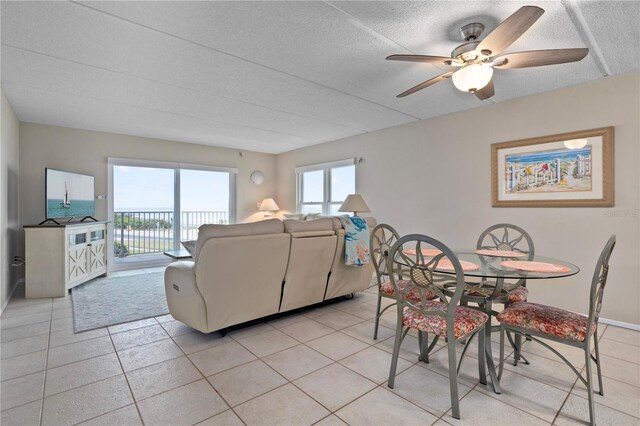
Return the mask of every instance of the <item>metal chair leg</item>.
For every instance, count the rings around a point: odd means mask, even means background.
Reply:
[[[485,338],[484,330],[477,331],[478,337],[478,359],[479,379],[481,384],[485,385],[487,384],[486,375],[487,375],[485,367],[486,367]]]
[[[515,348],[513,365],[516,367],[520,359],[520,355],[522,344],[522,338],[520,335],[516,335],[514,341],[515,339]]]
[[[591,368],[591,361],[590,346],[587,341],[585,349],[586,373],[586,382],[588,397],[589,411],[590,421],[590,425],[595,426],[595,409],[593,395],[592,377]]]
[[[429,355],[430,349],[429,342],[428,333],[421,331],[418,332],[419,344],[419,351],[420,353],[419,360],[428,364],[429,362]]]
[[[396,328],[396,332],[394,346],[390,368],[388,383],[389,388],[393,389],[394,385],[395,378],[400,347],[401,346],[403,335],[402,337],[403,332],[402,330],[403,326],[400,318]]]
[[[501,379],[504,367],[504,363],[505,359],[504,355],[505,333],[504,327],[500,325],[500,347],[499,366],[498,377],[499,381]]]
[[[372,339],[377,340],[378,331],[379,325],[380,314],[381,302],[382,297],[379,292],[378,294],[378,298],[377,303],[376,314],[374,330],[374,335]]]
[[[594,342],[595,356],[595,360],[597,371],[599,388],[598,393],[602,396],[604,395],[603,391],[603,387],[601,369],[601,363],[599,353],[599,345],[598,340],[597,331],[598,330],[594,331]]]
[[[456,345],[455,339],[450,338],[448,341],[448,350],[449,372],[450,389],[452,409],[452,416],[457,419],[460,419],[459,401],[457,381],[457,373],[456,369],[457,367],[456,354],[455,343]]]

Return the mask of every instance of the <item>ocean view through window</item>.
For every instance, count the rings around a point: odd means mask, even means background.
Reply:
[[[113,227],[112,249],[111,253],[116,270],[125,264],[144,263],[145,268],[149,263],[158,263],[167,262],[162,252],[181,249],[181,241],[197,239],[198,228],[205,223],[226,224],[234,222],[232,204],[235,197],[235,174],[228,171],[202,166],[189,166],[170,163],[161,163],[136,165],[134,160],[124,160],[119,164],[111,164],[112,200],[110,204]]]

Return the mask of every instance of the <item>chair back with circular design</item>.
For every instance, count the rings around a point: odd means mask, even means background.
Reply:
[[[612,235],[606,244],[600,255],[593,275],[590,293],[589,316],[589,321],[587,325],[587,336],[590,336],[591,329],[598,321],[602,304],[603,296],[606,285],[609,269],[609,262],[611,255],[616,243],[616,235]]]
[[[527,260],[533,260],[535,253],[534,244],[530,236],[525,230],[518,226],[506,223],[501,223],[492,226],[483,231],[477,242],[476,249],[491,249],[513,251],[527,254]]]
[[[412,234],[400,238],[391,248],[387,261],[390,280],[398,297],[398,312],[402,312],[405,307],[419,314],[426,315],[437,315],[445,318],[447,323],[447,332],[453,337],[456,306],[464,292],[464,276],[463,269],[456,255],[444,243],[424,235]],[[414,288],[418,291],[419,301],[410,299],[405,295]],[[397,276],[402,276],[405,281],[409,280],[413,286],[399,286],[397,282]],[[440,301],[445,303],[434,303],[430,297],[429,292],[437,295]]]
[[[512,251],[526,254],[526,260],[533,261],[535,254],[535,249],[533,241],[530,235],[522,228],[513,224],[503,223],[499,223],[484,230],[478,239],[476,246],[477,249],[488,249]],[[524,283],[525,279],[519,279],[514,288]],[[484,258],[480,256],[481,261]]]
[[[391,226],[386,224],[379,224],[371,230],[370,237],[370,249],[371,259],[375,269],[378,287],[385,281],[384,277],[388,276],[387,261],[391,247],[398,241],[399,235],[395,229]]]

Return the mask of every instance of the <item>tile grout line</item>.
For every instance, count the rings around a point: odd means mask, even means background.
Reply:
[[[125,370],[117,350],[116,351],[115,345],[111,336],[112,336],[108,328],[107,329],[108,336],[117,358],[121,369],[132,399],[134,405],[139,418],[144,426],[145,423],[138,406],[136,402],[136,398],[135,397]],[[112,412],[116,411],[124,407],[120,407],[116,409],[109,412]],[[104,413],[95,417],[99,417],[109,413]]]
[[[227,409],[232,411],[236,417],[240,419],[243,424],[246,425],[246,422],[237,414],[233,408],[227,401],[213,385],[208,379],[208,378],[195,364],[188,355],[182,348],[174,339],[170,334],[169,337],[178,348],[183,354],[183,355],[196,370],[203,378],[207,383],[228,407]],[[223,413],[227,410],[224,410],[219,413],[214,414],[214,415],[199,421],[199,423]],[[169,390],[178,389],[180,387],[176,387]],[[238,365],[245,365],[249,362]],[[193,352],[193,353],[202,352],[202,351]],[[194,383],[193,381],[188,384]],[[211,349],[207,348],[203,350]],[[231,369],[227,369],[226,372]],[[201,378],[197,381],[202,380]],[[168,392],[165,391],[161,393]],[[221,337],[224,339],[224,336]],[[253,360],[248,362],[255,361]],[[137,401],[136,404],[137,407]],[[231,367],[234,368],[236,367]],[[187,385],[182,385],[185,386]],[[162,393],[158,394],[159,395]],[[135,396],[134,399],[135,401]]]
[[[374,343],[372,344],[368,342],[362,340],[357,337],[352,336],[345,333],[344,330],[348,328],[362,324],[371,321],[368,319],[364,319],[360,317],[357,317],[361,319],[362,320],[358,322],[347,327],[344,327],[340,329],[334,329],[331,327],[333,330],[329,335],[338,332],[344,335],[355,339],[367,345],[368,346],[360,351],[359,351],[345,357],[338,361],[331,359],[332,363],[327,366],[322,367],[295,379],[296,380],[297,380],[310,374],[312,374],[317,371],[323,368],[325,368],[334,364],[337,364],[344,367],[349,369],[351,371],[353,371],[344,365],[340,364],[340,361],[344,359],[354,355],[367,349],[371,347],[376,347],[377,344],[383,342],[384,340],[379,341],[378,343]],[[580,395],[574,394],[572,392],[576,385],[578,380],[577,377],[571,388],[567,393],[567,397],[565,399],[562,406],[558,410],[554,418],[554,422],[555,421],[561,412],[563,407],[567,400],[568,400],[569,396],[574,395],[577,397],[584,399]],[[312,397],[307,394],[302,389],[298,388],[296,384],[291,380],[290,380],[285,377],[286,382],[283,386],[287,384],[287,383],[291,383],[295,387],[307,395],[322,406],[328,410],[331,414],[330,414],[322,419],[329,417],[332,414],[344,407],[344,406],[341,407],[334,411],[330,410],[321,403],[317,401]],[[297,339],[294,337],[290,335],[285,331],[283,331],[279,328],[278,328],[271,326],[273,328],[270,330],[265,331],[265,332],[277,330],[291,338],[296,341],[300,342],[300,344],[306,346],[310,349],[316,352],[319,352],[305,344],[308,342],[301,342]],[[45,366],[45,377],[46,377],[48,369],[48,355],[50,347],[51,333],[52,335],[51,328],[51,323],[50,325],[50,329],[47,340],[47,356]],[[173,336],[168,333],[164,327],[162,327],[165,332],[174,343],[178,346],[180,350],[189,360],[193,365],[193,363],[188,356],[180,346],[175,341]],[[115,344],[113,341],[111,335],[112,336],[119,333],[113,333],[113,334],[107,329],[107,335],[109,335],[110,337],[110,341],[113,348]],[[538,382],[543,383],[536,379],[522,375],[517,371],[510,371],[517,375],[527,377],[527,378]],[[315,318],[310,318],[305,316],[305,318],[313,321],[323,325],[327,325],[315,320]],[[41,420],[42,418],[43,410],[44,396],[44,394],[41,403]],[[240,339],[236,340],[236,338],[229,336],[232,340],[244,347],[239,341]],[[618,380],[610,378],[608,376],[604,376],[614,381],[627,384],[628,385],[633,386],[635,386],[624,382],[621,382]],[[269,391],[255,397],[253,399],[263,395],[266,393],[270,392],[282,386],[279,386]],[[221,397],[234,413],[237,415],[233,409],[220,394]],[[371,390],[373,390],[378,387],[384,387],[384,383],[380,384],[376,384],[376,386]],[[268,366],[273,369],[272,367],[267,364],[266,363],[261,357],[256,357],[261,361]],[[477,383],[471,388],[470,393],[471,391],[472,390],[478,390],[477,387]],[[629,415],[619,410],[607,406],[607,407],[624,414]],[[248,363],[246,363],[231,368],[223,371],[227,371],[234,368],[247,364]],[[207,379],[198,368],[194,366],[196,369],[201,375]],[[556,359],[552,360],[543,356],[541,357],[546,359],[550,361],[557,362]],[[320,336],[314,339],[309,340],[309,342],[326,336],[325,334],[324,336]],[[337,308],[336,309],[342,312],[349,313],[348,311]],[[415,362],[410,366],[407,368],[410,368],[418,364],[419,363]],[[156,318],[156,324],[152,324],[154,326],[158,324],[162,326],[162,323],[159,323]],[[274,353],[278,353],[286,350],[291,348],[286,348]],[[429,370],[431,371],[437,374],[443,375],[437,371],[433,370]],[[500,402],[502,402],[512,406],[520,410],[519,408],[512,405],[503,401]],[[37,336],[31,336],[27,338],[32,338],[37,337],[42,335],[35,335]],[[357,398],[356,397],[356,401],[358,399],[370,392],[370,391],[361,396]],[[396,395],[401,398],[406,399],[399,395],[394,392],[394,395]],[[121,333],[128,331],[132,331],[136,329],[131,329],[133,330],[127,330],[120,332]],[[238,405],[244,404],[246,402],[250,401],[251,399],[239,404]],[[24,339],[17,339],[13,340],[8,342],[16,341]],[[54,310],[52,308],[51,313],[51,317],[53,316],[53,312]],[[209,383],[214,389],[217,393],[217,391],[210,382]],[[261,325],[269,324],[266,321],[265,323],[261,323]],[[93,339],[88,339],[84,341],[89,341],[95,339],[94,337]],[[153,342],[149,342],[145,344],[149,344],[157,342],[157,341]],[[423,409],[425,408],[419,407],[423,410],[428,412],[430,411]],[[442,349],[443,348],[437,348],[436,352]],[[354,370],[354,373],[364,377],[357,372],[356,373]],[[351,403],[355,400],[354,400],[344,405],[348,405]],[[253,336],[246,336],[243,338],[248,338]],[[204,348],[206,349],[202,349],[202,351],[206,350],[211,348]],[[380,348],[375,348],[381,350],[385,352],[387,352]],[[63,364],[63,366],[73,364],[71,363],[69,364]],[[605,333],[603,333],[603,335],[599,338],[602,339]],[[134,347],[145,346],[143,345],[138,345]],[[74,361],[76,362],[80,362],[85,360],[78,360],[80,361]],[[159,394],[164,393],[170,391],[168,390],[161,393]],[[71,342],[73,343],[68,343],[70,344],[77,343],[79,342]],[[253,354],[249,349],[245,348],[246,349],[251,353]],[[20,354],[16,356],[25,355],[27,354],[25,354]],[[622,360],[626,362],[631,362],[627,360],[626,360]],[[468,394],[467,392],[463,398],[467,396]],[[442,417],[446,415],[446,412],[444,415],[439,418],[442,419]],[[103,355],[97,355],[99,356],[103,356],[106,354],[101,354]],[[88,358],[86,359],[91,359],[96,357],[90,357],[92,358]],[[154,365],[159,363],[153,363],[155,364],[151,364],[149,365]],[[187,385],[184,385],[177,387],[178,388]],[[196,351],[195,353],[202,352],[200,351]],[[414,405],[412,402],[407,400],[408,402],[413,404]],[[137,329],[140,329],[141,328],[145,328],[144,326]],[[259,332],[256,336],[260,334],[263,334]],[[67,346],[65,345],[60,345],[59,347],[63,346]],[[582,368],[583,372],[584,370],[584,365]],[[366,377],[364,378],[370,381],[370,379],[366,378]],[[222,370],[221,372],[220,372],[214,374],[222,373]],[[44,391],[44,384],[43,386],[43,393]],[[136,403],[134,397],[134,403],[138,404]],[[118,353],[118,351],[114,351],[116,352],[117,355]],[[612,339],[608,339],[614,341],[616,341]],[[533,354],[539,356],[541,356],[537,354]],[[176,336],[175,337],[179,337],[180,335]],[[255,361],[256,360],[252,360],[251,362]],[[125,374],[125,379],[126,377],[126,373],[123,374]],[[101,415],[108,414],[106,413],[105,413]],[[217,413],[216,415],[217,415],[221,413]],[[120,363],[121,367],[123,366]],[[145,367],[141,367],[141,368],[145,368],[146,366]],[[33,373],[28,373],[31,374],[35,374]],[[140,414],[138,410],[139,415],[140,417]],[[164,340],[166,339],[162,339],[160,340]],[[130,349],[132,348],[128,348],[126,349]],[[612,355],[608,355],[606,356],[610,356]],[[12,358],[14,357],[10,357],[8,358]],[[614,357],[612,358],[616,358],[618,357]],[[276,371],[276,373],[280,374]],[[18,377],[22,377],[24,376],[20,376]],[[171,389],[175,389],[177,388],[173,388]],[[193,331],[191,332],[190,333],[193,333]],[[324,354],[320,354],[323,355],[324,357]],[[215,417],[215,414],[214,416],[211,417]],[[119,409],[123,407],[118,408]],[[304,314],[299,314],[302,315]],[[99,336],[102,337],[104,336]],[[387,340],[389,339],[384,339]],[[620,342],[623,343],[625,342]],[[39,351],[34,351],[37,352]],[[58,367],[53,367],[56,368]],[[134,371],[136,370],[131,370]],[[102,379],[105,380],[107,379]],[[137,409],[137,404],[136,407]],[[123,371],[124,372],[124,368]]]
[[[44,378],[42,388],[42,397],[41,401],[40,408],[39,424],[42,425],[43,421],[44,413],[44,407],[46,386],[48,373],[49,353],[51,334],[52,321],[50,321],[49,326],[49,330],[47,342],[46,354],[44,366]],[[53,301],[50,302],[52,303],[51,318],[53,315]]]
[[[187,354],[173,338],[173,336],[169,336],[173,342],[184,355],[187,360],[191,363],[196,370],[204,379],[207,383],[220,398],[227,406],[230,411],[245,425],[247,424],[238,414],[222,395],[209,380],[205,374],[204,374]],[[225,412],[228,410],[224,410],[219,413],[217,413],[212,416],[199,421],[202,422]],[[251,361],[238,365],[237,367],[248,364],[250,362],[256,361],[251,359]],[[232,369],[230,368],[223,371],[228,371]],[[222,338],[224,339],[224,335]],[[202,349],[205,350],[207,349]],[[236,367],[231,367],[234,368]]]
[[[628,416],[640,419],[640,417],[624,412],[618,409],[601,403],[595,400],[597,396],[601,396],[594,390],[594,404],[597,404],[601,406],[607,407],[607,408],[618,412]],[[576,388],[579,382],[580,384],[579,378],[576,377],[574,384],[569,394],[578,398],[588,401],[588,398],[583,397],[583,396],[573,392]],[[585,372],[586,366],[583,366],[579,373],[583,374]],[[610,379],[620,383],[626,384],[626,383],[618,381],[614,379]],[[629,385],[632,386],[634,385]]]
[[[247,400],[241,403],[236,405],[236,407],[244,404],[248,402],[275,390],[290,384],[324,408],[330,413],[330,414],[317,421],[321,421],[323,419],[332,415],[335,415],[339,418],[341,418],[334,413],[345,406],[350,404],[358,399],[374,390],[383,385],[377,383],[355,371],[339,363],[339,360],[335,360],[321,353],[313,348],[305,344],[308,342],[303,342],[296,338],[279,329],[275,329],[300,343],[297,345],[287,348],[281,350],[265,356],[269,356],[285,351],[294,347],[300,346],[304,346],[311,350],[332,361],[331,363],[327,365],[314,370],[304,375],[299,377],[294,380],[290,380],[284,376],[265,361],[243,345],[237,340],[235,341],[238,343],[244,348],[255,356],[262,362],[287,381],[287,383],[276,387],[268,391]],[[371,382],[375,385],[371,390],[366,392],[353,400],[350,401],[336,410],[332,410],[327,407],[319,401],[314,398],[302,389],[293,382],[302,378],[312,374],[324,368],[334,365],[332,364],[337,364],[349,370],[358,375]],[[355,339],[363,343],[367,344],[367,346],[361,350],[354,353],[341,358],[341,360],[349,357],[366,350],[374,346],[358,339],[341,332],[341,330],[334,329],[331,327],[334,331],[324,336],[320,336],[314,339],[309,340],[309,342],[315,340],[320,339],[328,335],[336,333],[340,333],[344,335]],[[357,323],[344,328],[342,329],[348,328],[352,326],[358,325],[364,322],[368,322],[370,320],[364,320]],[[272,331],[274,330],[269,330],[264,332],[256,334],[255,336],[268,332]],[[224,371],[227,371],[240,366],[236,366]],[[305,318],[315,321],[313,318],[310,318],[305,316]],[[242,339],[250,338],[254,336],[247,336]],[[408,369],[409,368],[416,364],[412,364]],[[260,324],[267,324],[266,322]],[[321,324],[322,322],[316,321]],[[241,365],[246,365],[246,363]],[[218,374],[223,372],[213,374]],[[425,410],[420,407],[420,409]],[[256,361],[254,360],[249,362]],[[229,337],[233,338],[232,336]]]

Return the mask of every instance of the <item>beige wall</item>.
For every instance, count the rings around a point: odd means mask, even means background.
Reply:
[[[0,91],[1,102],[0,113],[1,117],[0,142],[0,284],[0,311],[4,308],[22,272],[22,268],[15,268],[10,266],[13,256],[20,254],[19,237],[19,203],[18,180],[19,164],[19,123],[10,104],[2,92]]]
[[[244,151],[241,158],[237,150],[115,134],[28,123],[21,123],[20,132],[20,163],[21,167],[20,182],[22,193],[26,194],[21,198],[21,221],[23,225],[41,222],[44,217],[44,171],[46,167],[55,168],[93,175],[96,179],[96,195],[107,195],[107,157],[113,157],[176,162],[237,168],[237,222],[251,221],[261,217],[257,212],[256,203],[266,197],[275,197],[275,155]],[[96,200],[96,215],[98,219],[107,219],[108,200]],[[254,185],[249,178],[251,172],[257,169],[262,170],[265,176],[265,182],[260,186]]]
[[[362,157],[363,161],[356,169],[356,188],[364,197],[378,221],[393,224],[401,234],[416,232],[429,234],[454,247],[471,247],[482,230],[492,224],[505,221],[521,225],[533,236],[537,253],[572,261],[583,270],[575,277],[529,283],[530,300],[555,305],[579,312],[587,312],[588,288],[598,255],[610,234],[617,233],[618,241],[613,257],[602,317],[640,325],[640,230],[639,226],[640,108],[640,72],[609,78],[550,92],[365,134],[289,152],[278,156],[278,201],[283,209],[295,210],[295,167],[353,157]],[[615,125],[615,208],[492,208],[490,196],[490,144],[498,142]],[[416,95],[429,102],[427,92]]]

